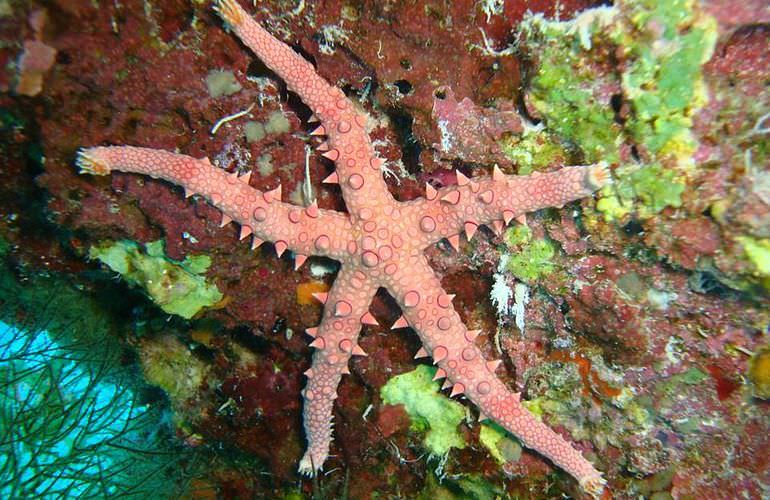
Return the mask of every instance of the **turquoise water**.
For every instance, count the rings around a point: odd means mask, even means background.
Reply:
[[[62,345],[46,331],[26,332],[0,321],[0,498],[24,498],[97,497],[134,495],[143,496],[141,491],[158,467],[145,467],[157,461],[157,456],[146,452],[154,440],[159,416],[138,403],[134,393],[118,383],[120,377],[111,372],[111,366],[87,361],[90,351],[82,346]],[[137,472],[144,477],[137,482]]]

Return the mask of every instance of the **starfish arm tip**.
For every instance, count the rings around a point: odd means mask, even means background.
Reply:
[[[80,169],[79,173],[83,174],[100,175],[108,175],[111,170],[107,161],[99,155],[100,148],[83,148],[78,151],[75,162],[76,166]]]
[[[612,182],[610,171],[606,162],[602,161],[593,165],[589,166],[585,179],[588,188],[594,191]]]
[[[233,0],[216,0],[214,3],[214,8],[215,10],[225,22],[234,27],[240,25],[243,21],[243,9]]]
[[[593,474],[587,475],[579,479],[579,483],[582,489],[595,500],[601,498],[605,490],[606,481],[598,471]]]

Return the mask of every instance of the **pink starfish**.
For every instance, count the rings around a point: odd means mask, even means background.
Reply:
[[[600,473],[568,442],[532,415],[520,402],[520,394],[511,392],[494,374],[500,361],[486,361],[474,341],[479,332],[467,330],[422,251],[445,237],[457,249],[462,230],[470,241],[481,224],[493,224],[497,229],[530,211],[560,205],[587,196],[609,180],[603,165],[568,167],[552,173],[522,177],[505,175],[496,167],[491,177],[469,179],[457,171],[458,184],[437,190],[426,185],[426,198],[399,203],[390,195],[381,173],[382,160],[378,158],[365,129],[366,116],[353,105],[339,89],[331,86],[316,73],[312,65],[261,27],[233,0],[218,0],[215,9],[247,46],[288,84],[314,112],[321,125],[311,134],[329,137],[318,149],[336,164],[336,171],[323,182],[340,184],[348,214],[318,208],[315,203],[305,208],[281,202],[281,186],[265,193],[249,186],[250,175],[228,174],[208,161],[158,150],[126,146],[89,148],[80,151],[77,161],[83,172],[105,175],[114,170],[144,174],[183,186],[187,196],[198,193],[223,212],[223,224],[233,220],[241,225],[241,239],[253,234],[253,249],[265,241],[273,242],[278,256],[291,249],[298,269],[310,254],[339,260],[342,266],[329,293],[317,295],[325,305],[321,324],[307,330],[316,349],[304,392],[304,425],[309,446],[298,467],[302,473],[315,474],[326,461],[332,437],[332,408],[340,378],[347,371],[350,355],[366,355],[357,343],[362,324],[377,324],[367,308],[379,287],[384,287],[396,298],[404,313],[392,328],[413,327],[423,344],[416,357],[431,356],[438,367],[436,378],[446,377],[453,397],[463,394],[478,406],[482,418],[492,419],[575,477],[586,491],[597,496],[605,483]]]

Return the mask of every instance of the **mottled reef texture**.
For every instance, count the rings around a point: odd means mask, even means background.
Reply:
[[[551,1],[259,2],[255,17],[314,62],[322,76],[343,89],[377,120],[371,136],[394,174],[386,180],[400,201],[422,194],[425,181],[437,186],[456,183],[452,167],[469,174],[489,172],[495,162],[508,174],[606,158],[617,175],[617,191],[529,217],[527,230],[514,225],[502,238],[486,232],[458,252],[441,243],[427,253],[468,327],[482,329],[483,349],[504,359],[503,377],[548,424],[560,431],[606,473],[612,494],[619,498],[720,498],[726,491],[755,498],[770,494],[770,428],[768,338],[770,282],[770,120],[760,118],[770,111],[770,14],[764,2],[671,2],[676,15],[645,18],[647,1],[618,2],[623,13],[616,32],[529,23],[531,28],[517,37],[527,9],[555,18]],[[193,484],[203,492],[239,497],[308,495],[455,496],[545,498],[579,494],[569,477],[508,439],[497,456],[479,443],[483,429],[471,417],[458,425],[466,447],[452,450],[446,460],[428,459],[423,441],[401,406],[384,405],[379,389],[395,376],[415,369],[416,337],[367,326],[360,343],[370,357],[356,359],[340,387],[330,470],[316,481],[300,481],[294,468],[303,450],[300,391],[312,351],[301,331],[318,323],[321,308],[308,297],[333,282],[333,264],[312,262],[295,273],[291,258],[278,259],[269,245],[252,252],[232,227],[219,228],[219,212],[164,183],[122,174],[105,179],[78,176],[72,162],[80,146],[133,144],[207,157],[230,172],[254,169],[252,185],[265,190],[280,184],[293,202],[302,204],[309,111],[224,31],[206,1],[106,2],[55,0],[46,2],[0,1],[0,153],[0,235],[19,279],[54,273],[90,297],[122,297],[121,315],[145,377],[168,394],[180,439],[209,457],[210,465]],[[189,320],[167,314],[142,292],[142,284],[132,287],[88,255],[120,239],[146,243],[165,241],[164,264],[215,285],[224,297]],[[313,152],[308,159],[312,184],[321,207],[343,210],[338,191],[320,183],[332,166]],[[391,298],[381,294],[371,310],[384,326],[400,315]],[[558,17],[565,20],[596,2],[561,1]],[[510,312],[524,284],[529,295],[522,320]],[[217,120],[256,104],[249,114],[210,132]],[[678,65],[665,57],[683,47],[693,51]],[[521,118],[542,121],[544,128],[526,132]],[[658,87],[683,102],[656,102]],[[688,94],[674,76],[691,75]],[[188,259],[203,255],[211,262],[201,268]],[[42,75],[41,92],[34,94],[37,75]],[[713,35],[714,51],[702,48]]]

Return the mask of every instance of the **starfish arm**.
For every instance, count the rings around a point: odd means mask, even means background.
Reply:
[[[520,402],[520,395],[509,390],[494,373],[500,361],[486,361],[474,341],[479,332],[467,330],[452,304],[452,296],[447,295],[423,255],[414,255],[408,268],[395,274],[387,287],[401,306],[406,323],[418,333],[424,346],[424,353],[432,357],[439,368],[436,377],[446,377],[445,387],[452,387],[452,396],[463,394],[478,406],[483,416],[492,419],[519,438],[523,444],[545,456],[575,477],[588,492],[595,494],[601,492],[604,482],[599,472],[567,441],[532,415]]]
[[[307,333],[315,339],[310,345],[317,349],[314,354],[311,368],[305,373],[309,379],[303,392],[304,400],[304,412],[303,417],[308,446],[299,466],[299,471],[304,474],[313,475],[321,469],[327,457],[332,437],[332,405],[337,396],[337,387],[343,374],[349,373],[348,364],[351,355],[366,355],[356,342],[363,322],[373,323],[373,319],[368,312],[368,308],[377,289],[361,271],[343,266],[336,278],[333,286],[327,296],[320,296],[325,305],[321,323],[316,327],[307,329]]]
[[[337,172],[330,178],[339,183],[349,212],[356,216],[359,210],[370,205],[372,199],[391,199],[380,170],[383,161],[377,157],[366,129],[367,116],[355,107],[339,88],[329,85],[315,70],[313,66],[290,47],[272,36],[258,23],[234,0],[217,0],[216,9],[238,37],[271,69],[285,81],[288,89],[296,93],[310,107],[321,124],[312,134],[329,137],[319,148],[323,155],[336,163]]]
[[[241,225],[241,239],[253,234],[253,247],[270,240],[274,243],[279,254],[288,249],[300,256],[319,255],[339,259],[344,255],[350,223],[345,215],[332,211],[318,209],[315,205],[305,208],[280,202],[280,189],[264,192],[248,186],[249,174],[240,177],[213,166],[207,158],[201,159],[160,150],[127,146],[84,148],[79,153],[76,161],[83,174],[107,175],[113,170],[147,175],[154,178],[159,178],[183,187],[187,195],[200,194],[223,213],[223,224],[232,220]]]
[[[591,194],[609,181],[609,176],[605,165],[600,163],[595,165],[568,167],[549,173],[538,173],[527,176],[504,175],[497,168],[494,176],[469,179],[460,176],[461,183],[438,190],[429,190],[429,199],[417,199],[405,204],[405,218],[413,233],[426,247],[444,238],[449,238],[454,247],[459,240],[459,233],[465,231],[469,241],[478,226],[504,220],[506,224],[512,220],[532,211],[551,206],[560,206]]]

